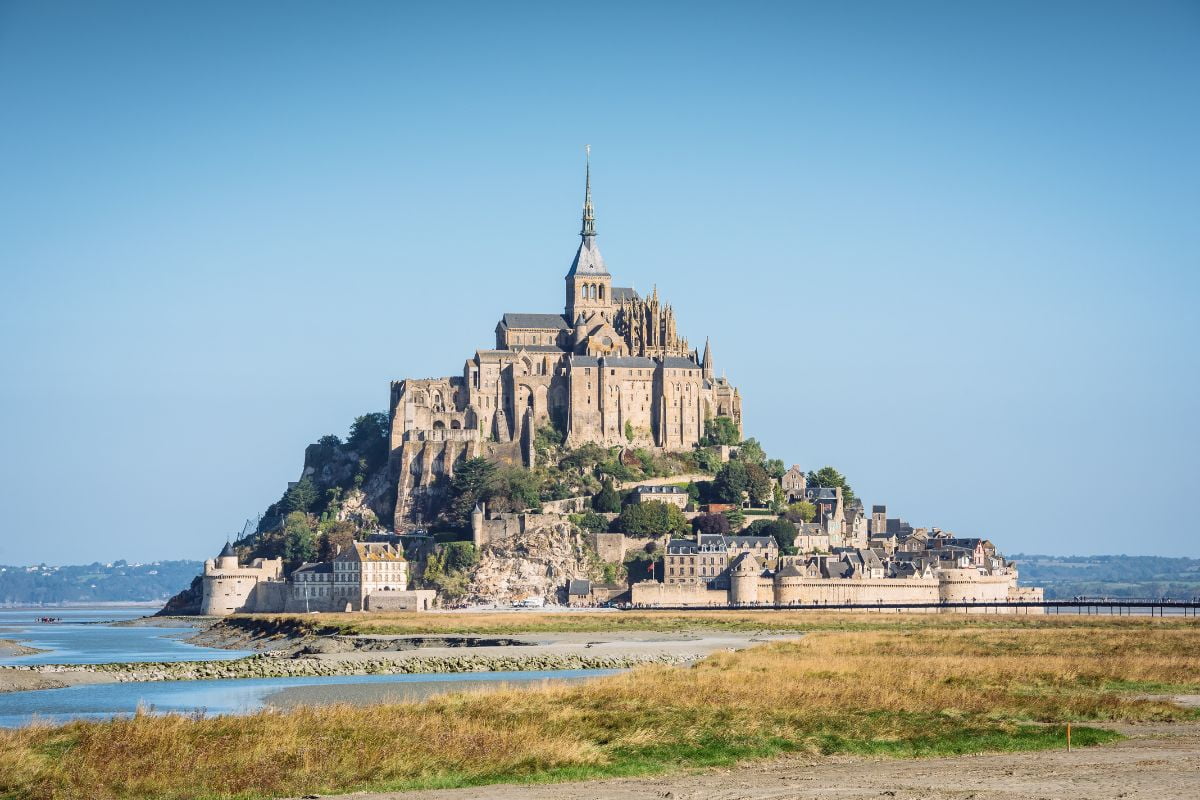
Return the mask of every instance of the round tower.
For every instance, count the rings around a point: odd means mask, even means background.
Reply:
[[[216,567],[218,571],[231,570],[235,570],[239,567],[237,555],[230,542],[227,542],[221,551],[216,561]]]
[[[762,568],[751,553],[743,553],[735,562],[730,573],[731,586],[730,593],[730,600],[734,605],[755,604],[758,600],[758,580]]]

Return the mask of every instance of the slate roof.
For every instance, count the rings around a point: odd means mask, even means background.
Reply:
[[[638,299],[639,296],[633,288],[627,287],[611,287],[611,298],[613,303],[619,303],[628,300]]]
[[[563,315],[557,314],[519,313],[506,312],[503,316],[501,324],[508,328],[569,330],[570,326]]]
[[[635,491],[639,494],[679,494],[686,493],[686,489],[678,486],[668,485],[652,485],[650,486],[643,485],[635,487]]]
[[[585,236],[578,249],[567,276],[579,275],[592,276],[605,276],[609,274],[606,268],[604,261],[594,240],[594,236]]]
[[[222,549],[218,557],[218,558],[222,558],[227,557],[236,556],[236,553],[233,548],[230,542],[227,541],[225,545]]]
[[[318,563],[304,563],[293,572],[293,575],[300,573],[330,573],[334,570],[331,562],[320,562]]]
[[[568,592],[569,596],[588,596],[591,592],[591,585],[590,581],[583,579],[574,579],[569,581]]]
[[[726,545],[732,544],[736,544],[742,547],[748,546],[765,548],[769,548],[771,544],[776,544],[773,536],[748,536],[730,535],[723,537]]]
[[[604,357],[604,367],[625,368],[657,368],[658,363],[655,359],[647,357],[624,356],[620,357]],[[690,358],[676,357],[666,357],[663,362],[666,368],[700,369],[699,365]],[[590,356],[572,356],[570,365],[578,367],[594,367],[599,366],[599,358]]]
[[[612,357],[604,359],[606,367],[619,367],[656,368],[657,364],[653,359],[641,357]],[[570,362],[573,367],[599,367],[599,359],[591,356],[573,356]]]
[[[761,566],[751,553],[745,552],[738,556],[731,565],[730,569],[731,573],[752,574],[757,574],[762,570]]]

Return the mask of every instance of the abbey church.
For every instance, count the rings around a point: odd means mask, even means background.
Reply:
[[[688,450],[702,439],[706,419],[727,415],[741,428],[740,394],[724,378],[715,376],[709,343],[700,355],[678,332],[673,308],[659,300],[657,290],[642,298],[631,288],[615,287],[598,247],[588,166],[580,244],[565,279],[565,306],[562,313],[504,313],[495,329],[495,348],[477,350],[464,364],[461,376],[393,381],[391,386],[390,423],[391,468],[398,479],[394,524],[399,531],[427,523],[435,494],[461,459],[482,456],[533,467],[535,431],[548,424],[564,433],[569,448],[589,443],[670,450]]]

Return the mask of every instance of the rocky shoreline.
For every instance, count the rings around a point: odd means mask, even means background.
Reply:
[[[591,656],[576,654],[543,653],[535,655],[493,656],[440,656],[393,659],[380,658],[347,660],[312,658],[283,658],[261,655],[230,661],[135,663],[17,666],[9,669],[45,674],[94,673],[115,682],[122,682],[363,675],[454,673],[502,671],[537,671],[591,669],[624,669],[646,664],[683,665],[698,660],[699,656],[670,654]]]

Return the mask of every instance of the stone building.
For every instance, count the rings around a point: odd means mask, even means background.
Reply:
[[[779,554],[778,544],[772,536],[737,536],[709,534],[700,534],[694,539],[677,539],[669,541],[664,557],[664,584],[694,585],[717,589],[729,588],[730,564],[743,555],[754,556],[760,564],[776,561]]]
[[[1017,586],[1018,574],[1014,564],[1001,560],[984,567],[972,564],[973,552],[963,548],[948,548],[919,555],[894,556],[879,548],[848,548],[830,555],[780,556],[773,562],[747,548],[731,556],[714,542],[703,544],[681,540],[672,542],[665,558],[667,573],[663,582],[645,581],[631,586],[632,603],[645,606],[765,605],[798,606],[900,604],[939,604],[965,602],[1041,601],[1040,589]],[[698,574],[701,568],[713,569],[713,555],[725,555],[714,564],[722,569],[719,580]],[[978,613],[1043,613],[1036,609],[973,609]],[[671,577],[671,567],[686,574]]]
[[[634,488],[632,495],[633,503],[642,503],[654,501],[675,505],[682,510],[687,506],[690,500],[687,490],[681,487],[672,485],[640,485]]]
[[[780,485],[788,503],[792,503],[805,500],[805,492],[807,485],[806,473],[797,465],[792,465],[788,471],[781,478]]]
[[[408,564],[402,551],[387,543],[355,542],[337,554],[331,562],[302,564],[284,581],[281,559],[255,559],[250,566],[240,566],[232,546],[227,544],[217,559],[205,562],[201,614],[219,616],[236,613],[327,612],[397,610],[428,611],[437,597],[433,590],[408,590]]]
[[[202,577],[201,615],[221,616],[241,612],[249,613],[266,610],[279,603],[284,591],[282,560],[257,558],[249,565],[240,565],[236,552],[228,541],[216,559],[205,560]]]
[[[724,377],[717,377],[708,341],[701,353],[679,334],[673,307],[661,300],[656,289],[644,298],[631,288],[616,286],[598,247],[588,167],[580,244],[564,280],[565,304],[562,313],[504,313],[495,328],[495,346],[477,350],[464,364],[462,374],[443,378],[398,380],[392,383],[390,403],[390,464],[397,481],[394,526],[398,531],[414,528],[431,518],[441,487],[461,459],[480,456],[533,466],[533,436],[541,426],[554,425],[564,433],[568,447],[591,443],[669,450],[688,450],[702,439],[706,419],[728,416],[741,432],[741,395]]]

